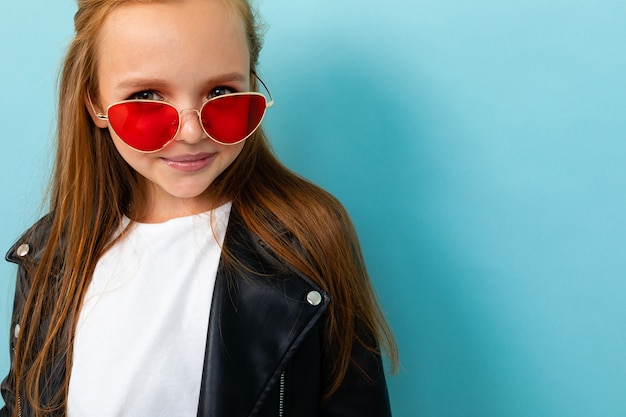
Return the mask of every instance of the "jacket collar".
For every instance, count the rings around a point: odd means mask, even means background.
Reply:
[[[198,413],[199,416],[224,416],[235,417],[252,416],[256,414],[279,379],[293,355],[322,316],[330,301],[329,297],[308,278],[280,260],[255,236],[251,233],[237,212],[232,210],[224,245],[236,262],[226,262],[223,257],[218,271],[211,310]]]

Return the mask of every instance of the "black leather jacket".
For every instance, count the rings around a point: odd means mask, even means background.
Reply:
[[[224,244],[244,268],[226,268],[222,262],[218,271],[212,302],[198,412],[198,417],[312,417],[317,416],[340,417],[387,417],[391,415],[385,379],[380,357],[369,353],[355,342],[352,355],[371,377],[366,379],[360,371],[350,368],[339,390],[330,399],[322,400],[328,368],[322,360],[321,351],[324,334],[325,312],[332,299],[308,278],[276,258],[260,239],[251,233],[233,209]],[[6,259],[19,265],[11,333],[11,371],[2,383],[1,390],[6,406],[0,410],[0,417],[11,416],[15,396],[13,384],[13,354],[15,329],[30,323],[16,323],[30,285],[23,264],[26,259],[37,262],[49,229],[49,219],[44,218],[29,230],[8,252]],[[46,380],[58,385],[65,375],[64,366],[54,366]],[[29,407],[20,395],[20,415],[25,417],[31,415]]]

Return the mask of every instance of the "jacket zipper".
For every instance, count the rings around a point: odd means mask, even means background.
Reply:
[[[18,417],[22,417],[21,399],[19,393],[17,392],[14,394],[16,395],[18,411]],[[18,329],[18,333],[13,335],[17,340],[17,336],[19,335],[19,326]],[[13,356],[15,355],[16,351],[15,345],[13,348]]]
[[[285,392],[286,380],[285,371],[283,371],[280,376],[279,395],[279,403],[278,416],[280,417],[284,417],[285,396]]]

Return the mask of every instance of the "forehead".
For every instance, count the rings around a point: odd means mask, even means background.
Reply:
[[[106,17],[98,34],[98,48],[97,53],[99,78],[118,77],[138,72],[147,76],[170,77],[193,77],[202,74],[225,72],[249,71],[249,50],[244,22],[236,8],[222,0],[179,0],[177,1],[139,2],[129,2],[117,7]]]

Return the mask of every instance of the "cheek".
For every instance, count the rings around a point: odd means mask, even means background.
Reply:
[[[242,151],[245,145],[245,142],[230,146],[226,146],[222,145],[222,149],[220,151],[224,158],[224,160],[228,165],[223,168],[227,168],[229,166],[238,158]]]
[[[122,141],[109,127],[109,132],[110,132],[113,143],[118,153],[132,168],[136,170],[136,166],[140,162],[140,158],[144,155],[132,149]]]
[[[219,152],[220,152],[219,159],[220,161],[218,165],[216,165],[217,170],[216,175],[219,176],[223,174],[228,171],[230,176],[234,173],[247,168],[239,163],[237,164],[238,168],[235,168],[233,166],[235,162],[240,156],[244,147],[244,143],[231,146],[226,146],[227,149],[220,149]],[[236,169],[236,171],[232,170]]]

